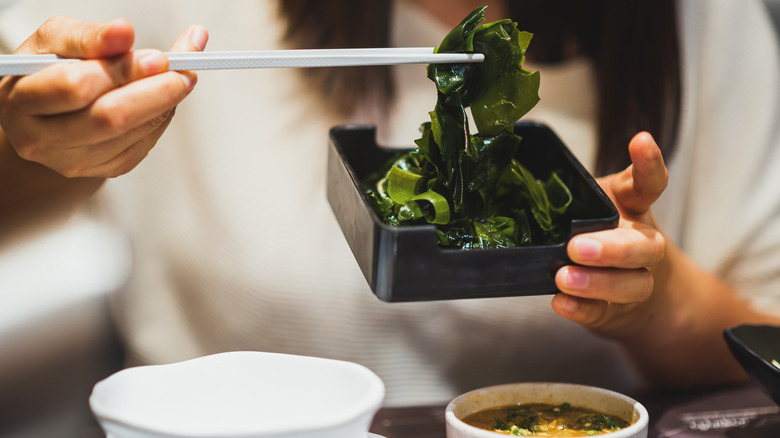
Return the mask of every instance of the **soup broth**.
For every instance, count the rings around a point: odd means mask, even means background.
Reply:
[[[572,406],[568,402],[560,405],[544,404],[534,404],[512,405],[483,410],[466,416],[462,421],[475,427],[503,434],[519,436],[555,437],[578,437],[598,435],[615,431],[626,427],[630,424],[621,418],[593,410]]]

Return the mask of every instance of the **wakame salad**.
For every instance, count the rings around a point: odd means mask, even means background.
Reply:
[[[514,124],[539,102],[540,74],[527,69],[523,65],[532,34],[517,29],[517,24],[508,19],[483,24],[486,6],[475,10],[445,37],[435,52],[483,53],[486,59],[481,63],[428,65],[427,76],[436,84],[437,100],[429,120],[421,125],[421,137],[415,141],[417,148],[394,158],[362,185],[371,204],[384,223],[393,226],[436,224],[439,245],[446,248],[492,248],[559,243],[565,239],[565,232],[558,218],[564,214],[572,201],[571,191],[555,171],[544,180],[539,180],[515,157],[519,147],[528,147],[514,131]],[[470,133],[468,115],[469,109],[478,132]]]

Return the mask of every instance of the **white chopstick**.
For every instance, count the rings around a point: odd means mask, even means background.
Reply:
[[[478,53],[433,53],[434,47],[412,47],[406,48],[325,49],[295,50],[225,51],[187,52],[167,52],[170,70],[201,70],[269,68],[361,66],[405,64],[458,63],[482,62],[485,55]],[[38,55],[0,55],[0,76],[15,76],[31,74],[51,65],[59,63],[80,61],[49,54]]]

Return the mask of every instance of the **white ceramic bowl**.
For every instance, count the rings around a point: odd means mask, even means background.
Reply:
[[[370,424],[384,397],[384,383],[369,369],[355,363],[310,357],[258,352],[228,352],[172,364],[136,367],[120,371],[95,385],[90,400],[92,411],[110,438],[230,437],[288,438],[304,436],[308,438],[367,438]]]
[[[615,415],[631,421],[631,425],[621,430],[596,436],[607,438],[647,438],[649,416],[647,410],[638,402],[620,393],[590,386],[572,384],[539,382],[541,383],[519,383],[494,386],[475,390],[464,394],[451,401],[446,409],[446,438],[498,438],[506,435],[477,428],[464,423],[460,419],[470,414],[481,410],[515,404],[537,403],[560,404],[567,402],[573,405],[597,410],[610,415]]]

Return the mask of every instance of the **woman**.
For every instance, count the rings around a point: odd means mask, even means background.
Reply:
[[[515,3],[491,3],[489,21],[515,13],[536,35],[531,68],[542,70],[541,104],[526,117],[549,122],[592,170],[608,175],[599,181],[622,211],[619,229],[578,236],[568,244],[569,256],[581,266],[563,267],[555,277],[561,292],[553,298],[537,297],[387,305],[372,297],[331,214],[323,193],[326,129],[344,122],[376,122],[382,144],[410,146],[436,97],[421,65],[376,72],[268,70],[200,73],[198,90],[187,97],[169,128],[174,109],[193,89],[195,74],[166,72],[166,63],[155,51],[131,51],[135,29],[140,47],[158,47],[168,29],[190,26],[175,42],[173,50],[203,50],[209,28],[211,51],[352,44],[352,35],[339,33],[350,26],[367,26],[365,45],[432,46],[479,2],[395,1],[360,15],[360,2],[333,4],[319,11],[317,2],[282,2],[286,23],[277,20],[271,4],[236,0],[229,9],[208,1],[137,4],[122,11],[96,1],[27,0],[8,10],[0,22],[4,41],[20,53],[39,52],[108,60],[54,68],[25,78],[3,78],[0,93],[0,124],[3,128],[2,169],[5,205],[30,205],[15,218],[6,216],[3,230],[9,233],[22,223],[79,205],[110,176],[91,204],[133,240],[135,274],[114,303],[131,364],[168,362],[225,350],[252,349],[340,358],[364,363],[378,373],[388,386],[387,404],[438,403],[475,386],[518,380],[576,381],[632,392],[645,383],[672,385],[713,384],[745,379],[720,338],[723,328],[746,322],[780,323],[767,304],[776,305],[780,200],[772,179],[777,173],[778,60],[769,25],[757,2],[653,2],[649,9],[621,10],[620,2],[606,2],[593,10],[577,11],[559,33],[529,27],[547,11],[517,11]],[[44,18],[60,13],[100,21],[121,13],[132,20],[97,24],[57,18],[23,41]],[[62,203],[35,203],[35,192],[50,199],[55,188]],[[725,35],[722,25],[737,22],[740,33]],[[669,188],[667,182],[662,150],[671,158]],[[335,32],[317,23],[340,24]],[[585,11],[599,21],[579,20]],[[635,29],[633,36],[612,32]]]

